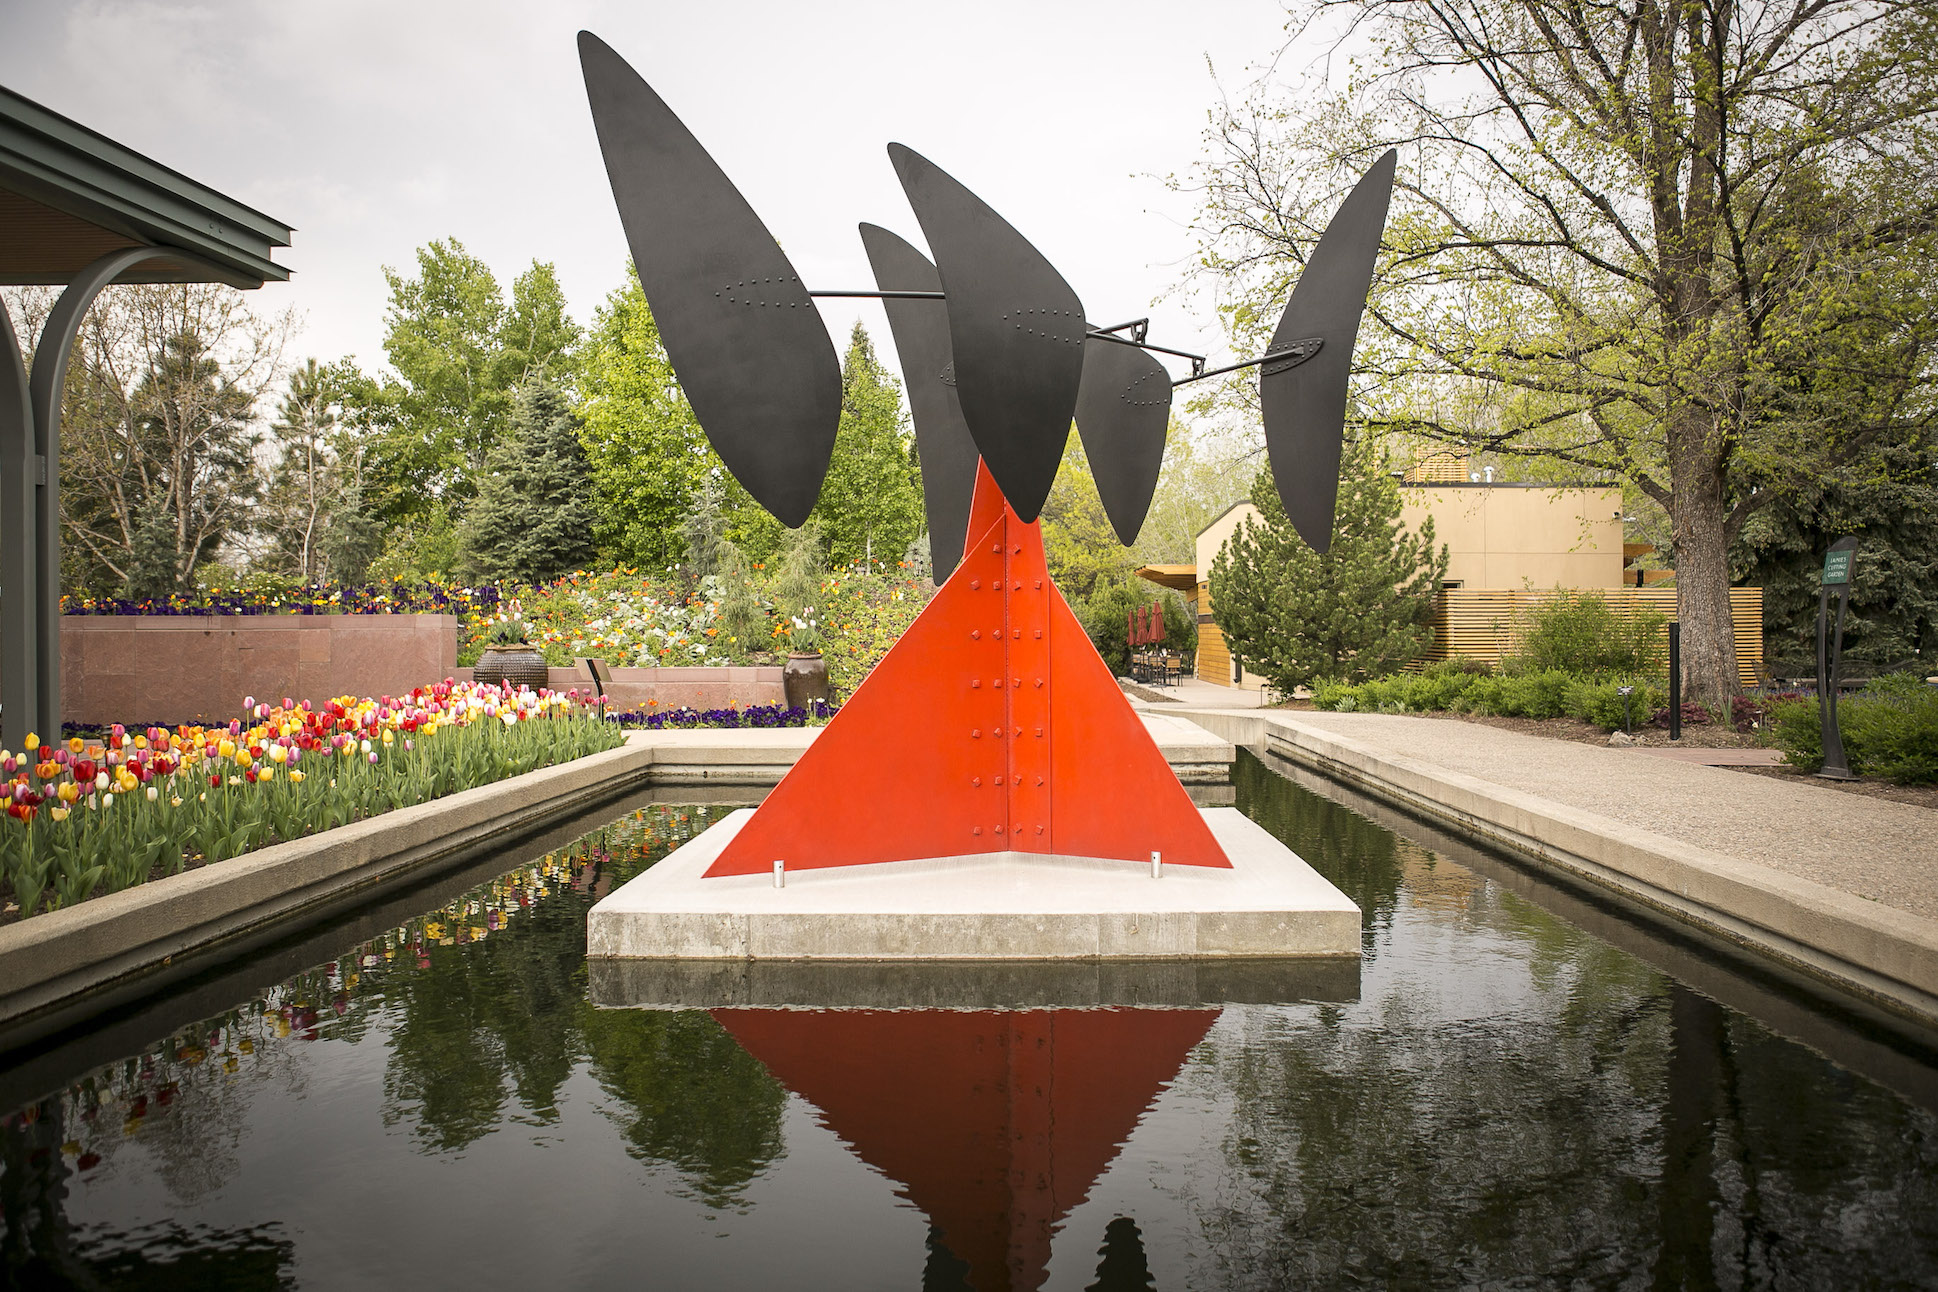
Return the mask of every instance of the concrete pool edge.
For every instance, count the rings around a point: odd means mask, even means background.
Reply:
[[[1594,882],[1677,919],[1789,964],[1848,991],[1924,1023],[1938,1023],[1938,923],[1807,879],[1723,854],[1314,727],[1282,712],[1193,709],[1174,711],[1237,745],[1264,750],[1546,866]]]

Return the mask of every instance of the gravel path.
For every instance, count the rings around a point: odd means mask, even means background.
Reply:
[[[1929,918],[1938,918],[1938,811],[1715,767],[1698,766],[1627,750],[1551,740],[1469,723],[1427,717],[1314,711],[1279,714],[1284,720],[1394,752],[1744,860],[1751,861]]]

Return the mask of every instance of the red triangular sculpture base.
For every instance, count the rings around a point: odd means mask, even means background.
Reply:
[[[1231,864],[1047,573],[1038,523],[1024,524],[1009,508],[986,469],[980,466],[965,557],[938,594],[713,863],[706,876],[768,874],[779,859],[791,870],[1013,851],[1144,861],[1156,850],[1167,864],[1227,867]]]
[[[712,1014],[781,1084],[819,1109],[825,1125],[852,1146],[860,1158],[895,1181],[938,1230],[950,1251],[969,1266],[967,1284],[981,1292],[1026,1292],[1044,1283],[1054,1232],[1085,1199],[1149,1108],[1218,1018],[1221,1010],[1063,1010],[996,1012],[946,1010],[816,1011],[728,1008]]]

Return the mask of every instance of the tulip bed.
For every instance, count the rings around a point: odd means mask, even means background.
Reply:
[[[129,732],[116,725],[99,744],[76,738],[48,747],[30,735],[24,754],[0,750],[0,772],[5,775],[7,821],[0,823],[0,873],[21,918],[203,864],[618,746],[625,737],[615,724],[599,721],[586,696],[446,682],[394,699],[343,698],[324,704],[249,705],[248,723]]]

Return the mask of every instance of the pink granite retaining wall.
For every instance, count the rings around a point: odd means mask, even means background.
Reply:
[[[66,616],[62,621],[63,715],[65,721],[90,724],[225,721],[238,714],[246,695],[273,703],[287,697],[317,703],[338,695],[397,695],[453,674],[456,663],[457,619],[452,614],[221,616]]]
[[[781,704],[785,699],[781,666],[686,668],[612,668],[612,681],[607,693],[613,708],[647,710],[687,707],[699,710]],[[549,668],[549,685],[556,690],[591,687],[591,676],[580,668]],[[470,680],[471,669],[457,669],[454,675],[461,680]]]

